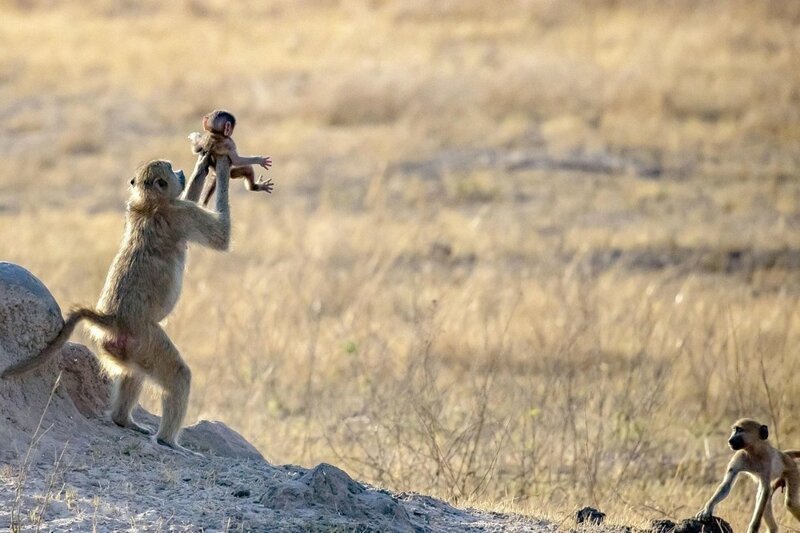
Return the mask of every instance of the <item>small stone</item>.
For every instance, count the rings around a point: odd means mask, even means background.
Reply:
[[[599,510],[591,507],[585,507],[576,512],[576,523],[579,524],[585,523],[596,525],[602,524],[606,515]]]

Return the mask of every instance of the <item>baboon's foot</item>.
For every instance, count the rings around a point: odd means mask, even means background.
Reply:
[[[124,419],[115,419],[112,417],[114,424],[120,427],[130,429],[137,432],[147,435],[152,435],[154,431],[150,427],[138,424],[130,418],[126,420]]]
[[[153,440],[158,444],[169,448],[173,451],[177,453],[186,457],[199,457],[203,458],[205,456],[197,452],[195,452],[177,444],[177,443],[168,441],[154,435]]]

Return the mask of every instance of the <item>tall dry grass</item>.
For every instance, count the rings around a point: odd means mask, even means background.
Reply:
[[[0,182],[0,258],[21,263],[42,278],[63,305],[95,299],[121,234],[126,178],[141,161],[162,156],[190,168],[187,134],[209,108],[228,106],[240,119],[235,136],[242,152],[272,155],[275,195],[233,194],[234,244],[228,255],[193,249],[181,302],[166,326],[194,370],[190,418],[218,418],[239,430],[275,462],[335,462],[356,476],[398,490],[426,491],[465,504],[546,514],[561,521],[582,504],[598,505],[616,521],[641,524],[652,518],[693,515],[712,491],[728,457],[723,435],[733,418],[752,415],[769,423],[779,446],[798,445],[797,399],[799,250],[800,12],[794,2],[503,2],[370,2],[310,0],[288,3],[123,3],[98,1],[66,6],[29,1],[5,2],[0,45],[0,146],[5,171]],[[752,494],[740,487],[719,511],[742,528]]]

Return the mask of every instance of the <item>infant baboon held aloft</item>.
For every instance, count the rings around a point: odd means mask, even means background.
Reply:
[[[230,237],[230,222],[228,192],[229,160],[221,157],[217,164],[218,191],[215,212],[204,209],[193,202],[178,198],[184,187],[182,172],[174,172],[169,161],[153,161],[139,168],[132,180],[123,240],[110,268],[96,308],[77,308],[68,314],[63,327],[57,336],[40,354],[10,367],[1,374],[3,378],[19,374],[40,365],[59,351],[81,319],[91,322],[91,333],[100,347],[100,359],[116,378],[111,418],[117,425],[148,433],[148,429],[137,424],[131,416],[146,377],[156,382],[162,390],[162,419],[155,440],[159,443],[187,453],[178,443],[177,438],[186,412],[191,382],[191,371],[159,323],[172,311],[179,298],[184,270],[187,242],[196,242],[218,250],[227,250]]]
[[[204,133],[193,132],[187,137],[191,140],[193,153],[204,155],[211,154],[210,164],[214,165],[217,158],[226,156],[230,158],[232,166],[230,172],[230,178],[244,178],[246,189],[250,191],[263,191],[271,194],[273,185],[271,178],[265,181],[260,177],[257,181],[252,165],[260,165],[268,171],[272,164],[270,157],[260,156],[240,156],[237,152],[236,145],[231,136],[236,124],[236,120],[233,114],[224,110],[216,110],[204,116],[202,122]],[[215,189],[215,181],[209,177],[202,192],[200,200],[201,205],[207,205]]]

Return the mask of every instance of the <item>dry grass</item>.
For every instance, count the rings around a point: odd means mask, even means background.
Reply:
[[[40,275],[63,305],[96,297],[121,233],[126,178],[141,161],[162,156],[190,168],[187,134],[209,108],[227,106],[240,117],[235,138],[243,152],[271,154],[277,191],[271,198],[237,191],[234,197],[235,244],[230,255],[194,250],[181,303],[167,326],[195,372],[191,417],[220,418],[247,435],[274,462],[335,462],[356,476],[397,489],[432,492],[462,503],[547,514],[561,521],[580,504],[596,504],[617,521],[637,523],[664,516],[679,518],[696,512],[712,490],[728,457],[723,437],[730,420],[746,414],[767,421],[781,446],[800,444],[798,365],[800,361],[800,186],[797,181],[800,158],[800,10],[795,2],[506,2],[350,1],[130,3],[96,1],[65,7],[23,0],[3,3],[4,29],[0,36],[0,143],[5,169],[0,185],[0,252]],[[749,494],[741,488],[719,511],[743,528]]]

